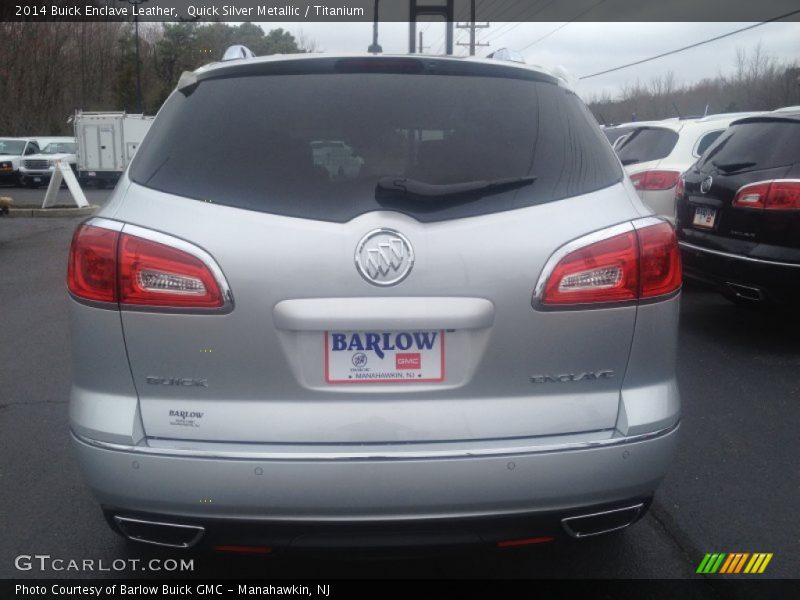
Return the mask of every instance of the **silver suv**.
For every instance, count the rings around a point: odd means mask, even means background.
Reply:
[[[209,65],[181,78],[105,208],[75,231],[69,261],[74,373],[70,410],[73,442],[87,480],[113,527],[133,540],[177,547],[205,546],[255,552],[292,548],[480,543],[509,546],[549,541],[559,535],[588,536],[625,527],[643,514],[671,459],[680,415],[675,359],[681,268],[673,227],[644,207],[588,109],[561,79],[538,68],[494,60],[417,57],[314,55],[243,59]],[[344,144],[352,153],[347,169],[327,169],[318,142]]]

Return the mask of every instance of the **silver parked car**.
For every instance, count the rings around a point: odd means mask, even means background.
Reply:
[[[498,60],[422,57],[301,55],[240,59],[209,65],[181,78],[106,206],[75,231],[69,262],[74,371],[70,410],[73,443],[87,480],[114,529],[134,540],[178,547],[201,545],[243,551],[340,546],[444,545],[470,543],[510,546],[548,541],[560,535],[582,537],[623,528],[642,516],[671,459],[680,417],[675,359],[681,268],[673,227],[646,209],[587,108],[561,79],[538,68]],[[345,143],[360,168],[330,173],[312,146],[320,139]]]

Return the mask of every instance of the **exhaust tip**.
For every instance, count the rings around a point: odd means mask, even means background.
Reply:
[[[766,298],[764,292],[760,288],[728,282],[725,285],[735,297],[752,302],[763,302]]]
[[[635,522],[643,512],[644,503],[639,503],[631,506],[588,514],[569,517],[562,519],[562,526],[569,535],[574,538],[581,538],[599,535],[623,529]]]
[[[205,532],[204,527],[200,526],[151,521],[115,515],[113,519],[121,533],[130,540],[164,547],[186,549],[195,546],[203,536]]]

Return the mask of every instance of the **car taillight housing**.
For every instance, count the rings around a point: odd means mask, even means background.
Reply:
[[[648,191],[658,191],[671,189],[677,185],[681,174],[679,171],[665,170],[649,170],[631,175],[630,178],[634,186],[637,190]]]
[[[648,218],[634,223],[615,227],[593,234],[567,245],[565,253],[555,255],[548,263],[535,293],[541,305],[554,307],[572,305],[585,305],[632,302],[668,295],[680,289],[682,281],[682,268],[675,230],[669,223],[653,218]]]
[[[117,264],[116,257],[119,232],[83,224],[74,233],[69,254],[67,282],[70,292],[77,297],[87,300],[99,302],[117,302]]]
[[[749,184],[742,187],[737,191],[733,201],[733,206],[739,208],[773,210],[777,211],[786,210],[800,210],[800,180],[769,180]]]
[[[676,201],[683,199],[685,192],[685,180],[683,175],[679,175],[675,188],[675,197]]]
[[[74,235],[70,252],[67,282],[69,290],[76,298],[95,302],[114,303],[123,308],[129,306],[177,309],[220,309],[226,305],[225,286],[218,268],[205,253],[183,241],[135,227],[133,234],[122,230],[122,224],[100,221],[101,225],[90,222],[78,227]]]

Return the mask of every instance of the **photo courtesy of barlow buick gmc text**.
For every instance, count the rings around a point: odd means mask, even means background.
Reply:
[[[184,0],[25,0],[0,7],[0,538],[1,598],[369,597],[377,593],[418,594],[420,585],[487,598],[539,589],[612,598],[788,598],[800,594],[800,317],[800,8],[793,1],[664,3],[612,0],[357,0],[320,4],[237,0],[194,4]]]

